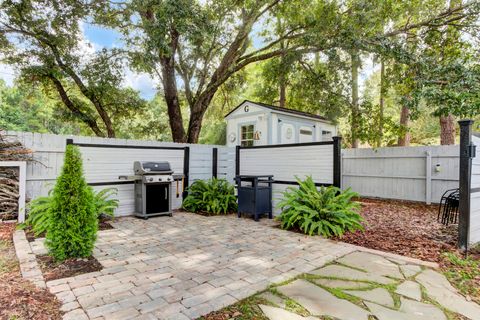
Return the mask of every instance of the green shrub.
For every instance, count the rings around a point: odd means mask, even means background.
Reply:
[[[50,255],[60,261],[70,258],[87,257],[91,255],[94,247],[98,226],[97,214],[95,207],[92,188],[88,186],[83,176],[81,155],[78,147],[69,144],[66,149],[64,163],[61,174],[57,179],[52,195],[51,203],[49,208],[47,214],[49,220],[45,243]]]
[[[22,224],[18,226],[23,229],[30,226],[36,237],[47,232],[49,220],[48,217],[48,212],[52,203],[51,191],[48,196],[38,197],[34,199],[27,205],[28,209],[28,215],[26,221]],[[107,188],[100,191],[93,191],[93,200],[97,217],[100,218],[103,214],[113,218],[114,216],[114,211],[118,206],[118,199],[114,198],[117,193],[117,188]]]
[[[289,187],[283,194],[284,198],[279,202],[278,207],[282,209],[282,213],[277,218],[281,223],[282,229],[288,229],[297,228],[309,235],[317,234],[326,237],[336,236],[340,237],[347,231],[363,230],[361,223],[362,219],[358,212],[361,205],[351,199],[358,194],[349,190],[342,191],[338,188],[334,187],[323,187],[317,188],[311,177],[307,177],[303,182],[297,178],[299,188]]]
[[[199,180],[195,181],[188,189],[188,195],[183,202],[183,208],[188,211],[195,212],[203,212],[213,214],[224,214],[236,211],[237,207],[236,197],[234,193],[234,186],[230,184],[224,179],[218,179],[214,178],[207,181]]]

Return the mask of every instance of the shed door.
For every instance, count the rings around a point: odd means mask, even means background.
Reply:
[[[293,124],[287,123],[282,122],[280,125],[280,143],[282,144],[295,143],[295,128]]]

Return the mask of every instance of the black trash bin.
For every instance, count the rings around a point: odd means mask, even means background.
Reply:
[[[272,219],[272,191],[273,175],[239,175],[235,177],[236,185],[237,183],[238,197],[238,217],[241,217],[241,213],[252,215],[257,222],[261,215],[268,214],[269,219]]]

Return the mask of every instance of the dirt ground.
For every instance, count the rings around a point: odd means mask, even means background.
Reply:
[[[86,258],[72,259],[68,259],[60,263],[55,262],[53,258],[47,255],[41,255],[37,256],[37,260],[44,276],[45,281],[49,281],[78,275],[102,270],[103,268],[101,264],[93,256]]]
[[[421,203],[387,200],[367,199],[363,198],[359,200],[362,205],[361,214],[365,220],[364,222],[365,230],[352,233],[346,233],[343,238],[337,240],[370,248],[399,254],[428,261],[441,262],[443,251],[454,251],[457,239],[457,225],[450,225],[446,227],[437,221],[438,205],[426,205]]]
[[[0,223],[0,319],[7,319],[42,320],[53,319],[51,320],[61,319],[62,313],[59,309],[61,304],[54,295],[45,290],[37,288],[30,282],[23,279],[21,275],[12,240],[12,235],[15,230],[15,224],[11,223]]]

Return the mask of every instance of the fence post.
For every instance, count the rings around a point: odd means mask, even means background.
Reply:
[[[342,137],[340,136],[334,136],[336,137],[332,137],[333,141],[333,185],[336,187],[341,188],[341,157],[342,159],[341,152],[341,145]]]
[[[236,148],[235,165],[235,176],[241,175],[240,174],[240,146],[237,145]]]
[[[184,198],[188,195],[188,191],[186,189],[188,188],[189,184],[189,175],[190,155],[190,147],[186,146],[184,149],[184,157],[183,172],[184,178],[182,188],[183,186],[182,198]]]
[[[470,225],[470,199],[472,160],[471,161],[472,153],[472,128],[473,120],[460,120],[458,122],[460,126],[460,159],[459,182],[459,213],[458,236],[458,247],[466,251],[468,249]]]
[[[217,178],[218,158],[218,148],[212,148],[212,176],[213,178]]]
[[[425,173],[426,180],[425,191],[426,189],[425,200],[426,204],[431,204],[431,186],[432,182],[431,175],[432,171],[431,160],[431,155],[430,151],[426,151],[426,163],[425,161],[426,169],[426,175]]]

